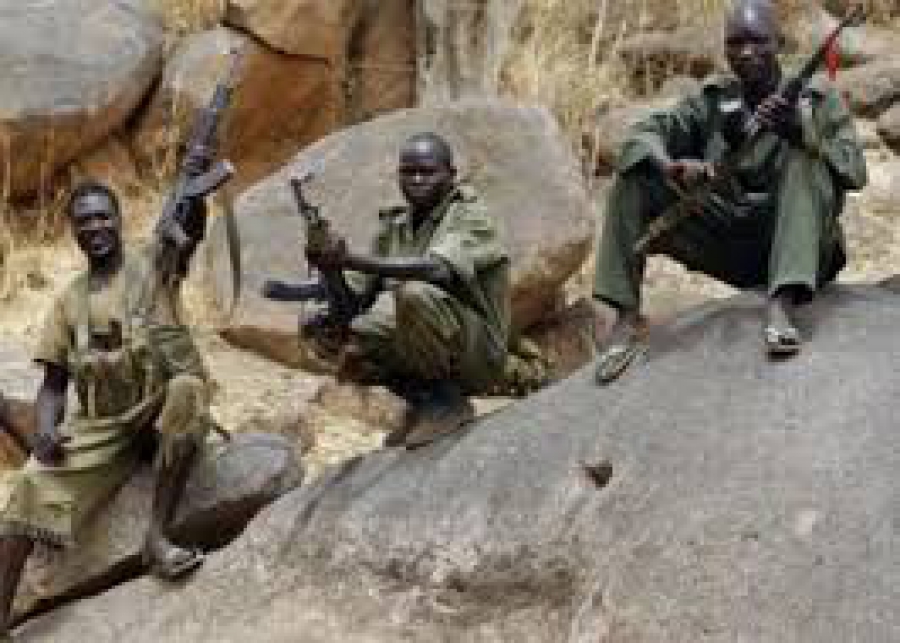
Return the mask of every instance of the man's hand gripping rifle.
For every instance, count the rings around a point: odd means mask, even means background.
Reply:
[[[157,266],[166,280],[178,277],[183,262],[204,234],[203,209],[197,207],[197,201],[217,190],[233,176],[235,170],[229,161],[223,160],[213,164],[217,149],[217,133],[224,112],[230,104],[237,80],[242,55],[241,51],[232,51],[228,72],[224,78],[216,87],[209,105],[200,109],[195,121],[173,186],[154,231],[158,243]]]
[[[673,182],[669,183],[678,196],[678,202],[668,210],[652,221],[645,234],[638,240],[633,250],[636,255],[645,255],[653,243],[679,225],[681,221],[696,213],[710,197],[733,180],[735,171],[753,149],[760,137],[767,131],[757,114],[748,115],[738,125],[737,137],[740,142],[723,160],[715,164],[709,177],[693,189],[686,189]],[[824,63],[829,53],[844,29],[861,24],[865,17],[864,8],[857,6],[848,12],[847,16],[839,22],[813,55],[807,61],[797,74],[786,82],[779,93],[782,100],[789,105],[795,105],[813,77]]]
[[[357,298],[348,285],[340,269],[320,268],[318,277],[295,284],[272,280],[266,281],[263,288],[263,296],[276,301],[293,302],[315,301],[325,303],[326,307],[324,317],[308,322],[307,325],[322,325],[335,329],[346,329],[359,310],[359,306]],[[331,243],[333,239],[328,220],[322,217],[319,207],[311,204],[304,193],[304,185],[313,179],[319,171],[318,167],[308,170],[299,176],[291,178],[289,182],[300,214],[304,221],[307,253],[313,253]]]

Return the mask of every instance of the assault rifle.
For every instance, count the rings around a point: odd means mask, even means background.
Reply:
[[[266,281],[263,292],[265,297],[273,300],[287,302],[310,301],[326,303],[327,309],[323,323],[340,328],[346,328],[357,314],[359,308],[356,297],[347,284],[341,270],[320,269],[318,278],[294,284],[275,281]],[[330,222],[321,216],[320,208],[310,203],[304,192],[304,185],[315,177],[317,170],[308,170],[299,176],[291,178],[289,182],[300,214],[304,222],[307,249],[314,249],[326,243],[330,235]]]
[[[232,51],[229,68],[225,77],[216,87],[209,105],[200,109],[187,142],[185,153],[174,182],[154,231],[155,236],[159,241],[158,267],[166,280],[176,276],[184,252],[193,242],[185,230],[196,230],[199,222],[190,219],[199,216],[193,205],[196,199],[207,196],[217,190],[233,176],[235,170],[229,161],[223,160],[213,164],[217,146],[217,132],[224,112],[230,104],[236,83],[241,56],[240,51]]]
[[[766,131],[754,114],[747,114],[738,120],[736,137],[740,141],[734,150],[714,166],[713,178],[692,190],[687,190],[672,181],[669,185],[678,195],[678,202],[651,222],[646,232],[638,241],[633,249],[634,253],[640,256],[646,254],[651,244],[669,232],[704,205],[709,197],[732,181],[736,170],[754,148],[755,144]],[[786,82],[780,91],[782,98],[791,105],[796,105],[801,95],[824,62],[843,30],[851,26],[857,26],[863,22],[866,13],[860,5],[851,10],[835,27],[812,56],[805,63],[797,74]]]

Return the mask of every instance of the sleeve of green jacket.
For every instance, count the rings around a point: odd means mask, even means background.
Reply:
[[[710,133],[710,109],[704,89],[690,94],[672,108],[655,112],[633,126],[619,154],[617,170],[623,172],[648,159],[698,158],[702,155],[704,142]]]
[[[840,188],[844,190],[859,190],[867,184],[867,171],[863,151],[858,139],[852,117],[844,101],[836,90],[829,85],[819,90],[809,92],[810,99],[800,104],[804,136],[804,142],[807,147],[825,159],[838,181]]]
[[[489,268],[507,260],[507,253],[499,241],[496,226],[482,205],[474,201],[462,201],[454,205],[454,212],[448,214],[448,219],[439,238],[428,248],[427,254],[441,259],[466,283],[475,283],[479,271]]]

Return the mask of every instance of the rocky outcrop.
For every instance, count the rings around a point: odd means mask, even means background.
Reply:
[[[243,48],[244,58],[238,86],[222,126],[221,147],[223,156],[236,166],[238,173],[230,188],[235,191],[260,178],[291,157],[300,147],[329,133],[340,126],[343,120],[339,86],[329,62],[321,58],[293,56],[275,51],[225,26],[189,37],[175,50],[166,66],[162,81],[136,135],[134,147],[144,166],[164,169],[172,165],[179,144],[186,140],[198,108],[207,104],[226,67],[226,53],[232,49]]]
[[[286,54],[338,61],[346,55],[359,3],[352,0],[228,0],[226,4],[225,23],[259,39],[271,48]]]
[[[207,103],[224,67],[224,53],[240,47],[245,53],[240,80],[223,126],[222,151],[239,170],[231,187],[235,193],[272,172],[306,145],[338,129],[384,112],[413,105],[415,77],[413,15],[408,0],[382,0],[378,2],[338,2],[318,0],[238,1],[228,2],[224,26],[186,38],[172,54],[148,113],[142,118],[134,146],[144,166],[164,169],[171,165],[178,143],[185,139],[197,108]]]
[[[646,92],[655,90],[668,78],[674,75],[685,75],[695,78],[703,78],[724,65],[722,56],[721,27],[716,28],[707,24],[682,28],[674,32],[649,32],[636,34],[622,42],[617,53],[623,62],[634,86],[640,91]]]
[[[877,131],[884,143],[896,153],[900,155],[900,102],[885,112],[878,120]]]
[[[0,78],[0,152],[6,161],[0,164],[0,181],[11,186],[14,195],[26,195],[48,185],[56,171],[122,126],[143,98],[157,74],[161,64],[162,30],[142,0],[65,0],[57,3],[40,0],[20,0],[0,5],[0,56],[4,70]]]
[[[894,104],[900,101],[900,56],[895,55],[889,58],[885,58],[842,72],[838,79],[838,86],[846,97],[853,112],[864,117],[877,118]]]
[[[209,550],[223,547],[233,540],[260,509],[301,484],[303,474],[290,442],[278,436],[263,434],[239,434],[226,444],[211,444],[191,475],[183,500],[179,504],[173,534],[184,545]],[[145,572],[140,554],[150,517],[154,482],[150,467],[145,467],[134,476],[116,496],[78,536],[75,545],[64,553],[32,561],[17,598],[17,611],[21,614],[43,610],[59,603],[95,593]]]
[[[457,151],[462,174],[482,193],[485,203],[501,225],[513,260],[513,317],[516,328],[525,328],[553,309],[562,283],[580,266],[588,253],[593,233],[592,212],[574,158],[563,142],[553,118],[542,109],[490,103],[429,109],[405,110],[330,136],[307,149],[285,168],[247,191],[236,204],[244,251],[244,293],[237,311],[224,333],[228,340],[290,364],[296,355],[296,307],[265,301],[258,293],[265,278],[296,279],[303,275],[303,227],[286,180],[315,158],[324,160],[324,171],[310,189],[310,198],[321,205],[323,214],[356,248],[367,249],[377,225],[377,209],[402,202],[396,183],[397,153],[406,136],[429,129],[446,136]],[[210,246],[210,294],[227,308],[231,294],[229,266],[217,236],[222,233],[222,225],[214,229]]]
[[[704,307],[651,332],[649,353],[619,381],[604,389],[595,388],[589,370],[489,418],[462,434],[418,451],[386,450],[347,463],[264,511],[236,543],[211,558],[187,586],[175,592],[146,579],[130,583],[31,624],[20,632],[22,643],[81,640],[182,641],[488,641],[643,642],[674,641],[853,641],[873,643],[896,640],[900,625],[896,604],[900,578],[896,537],[898,513],[896,472],[900,464],[896,425],[898,386],[896,351],[900,307],[896,288],[864,286],[830,288],[800,315],[800,325],[809,342],[797,358],[773,363],[766,359],[760,343],[761,300],[751,294]]]
[[[338,91],[328,96],[330,108],[338,110],[341,125],[354,123],[393,109],[412,106],[415,101],[416,61],[416,3],[412,0],[228,0],[225,23],[249,35],[272,50],[297,58],[327,61],[333,87]],[[270,95],[277,96],[278,88],[272,86]]]

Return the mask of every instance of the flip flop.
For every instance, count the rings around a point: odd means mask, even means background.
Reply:
[[[800,350],[802,342],[799,331],[793,325],[779,326],[772,324],[767,324],[764,329],[764,339],[767,351],[770,356],[782,357],[796,355]]]
[[[646,352],[646,345],[635,338],[625,342],[615,343],[608,347],[598,358],[595,373],[595,380],[598,385],[606,385],[617,379],[635,360]]]
[[[187,549],[177,548],[178,554],[173,555],[166,561],[158,561],[148,553],[145,553],[145,561],[150,560],[149,567],[150,573],[160,579],[167,581],[175,581],[183,578],[200,567],[206,558],[203,552],[197,549]]]

